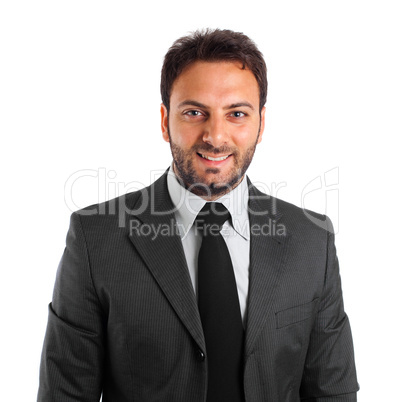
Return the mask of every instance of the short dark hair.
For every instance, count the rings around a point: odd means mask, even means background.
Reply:
[[[205,61],[209,62],[230,61],[242,63],[244,69],[248,68],[254,75],[258,83],[260,100],[259,105],[261,111],[265,104],[267,95],[267,71],[265,62],[262,54],[258,49],[255,43],[247,36],[242,33],[229,30],[213,29],[215,30],[208,29],[196,31],[187,36],[182,37],[176,40],[170,48],[165,56],[161,74],[161,91],[162,101],[169,112],[170,105],[170,99],[172,87],[174,82],[187,66],[196,61]]]

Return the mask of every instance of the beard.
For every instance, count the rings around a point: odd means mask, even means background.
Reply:
[[[227,193],[236,187],[241,181],[253,158],[258,141],[259,134],[254,144],[247,149],[242,154],[236,149],[226,146],[216,148],[209,144],[204,143],[200,144],[196,144],[186,151],[173,142],[170,133],[168,132],[170,143],[171,152],[173,157],[175,174],[182,180],[184,187],[193,193],[201,197],[208,199],[215,199]],[[210,175],[214,177],[207,182],[207,179],[196,172],[194,165],[194,156],[196,153],[200,154],[204,153],[213,154],[230,154],[233,159],[233,165],[229,172],[223,175],[220,168],[209,168],[205,170],[205,175]]]

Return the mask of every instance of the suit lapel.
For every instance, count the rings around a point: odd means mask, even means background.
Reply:
[[[171,305],[200,348],[205,352],[205,345],[201,321],[199,315],[198,308],[187,265],[181,240],[176,227],[176,222],[174,214],[174,207],[168,194],[166,173],[149,187],[143,190],[143,196],[137,203],[137,212],[130,217],[132,227],[136,227],[136,231],[130,231],[129,237]],[[141,202],[142,206],[138,207]]]
[[[260,192],[256,188],[249,184],[250,192],[249,208],[250,228],[251,232],[249,288],[248,309],[245,350],[246,356],[250,354],[257,338],[264,325],[268,315],[271,311],[274,293],[282,271],[287,251],[288,243],[290,236],[285,227],[279,223],[281,216],[276,210],[275,199]]]

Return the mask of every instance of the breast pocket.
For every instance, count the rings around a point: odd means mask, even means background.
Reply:
[[[317,304],[318,302],[318,298],[316,298],[310,302],[306,303],[293,307],[277,312],[276,313],[276,325],[277,329],[283,328],[290,325],[301,322],[308,319],[315,313]]]

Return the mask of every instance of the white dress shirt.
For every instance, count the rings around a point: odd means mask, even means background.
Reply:
[[[233,225],[227,220],[222,227],[221,233],[227,245],[232,262],[237,286],[240,307],[243,323],[245,323],[249,280],[250,250],[250,232],[248,212],[248,205],[249,195],[248,190],[247,181],[244,177],[242,182],[233,190],[216,200],[224,205],[230,213]],[[196,294],[197,296],[198,260],[198,255],[202,240],[202,235],[196,231],[194,222],[198,214],[205,204],[205,200],[189,191],[182,186],[171,167],[168,172],[168,177],[167,182],[169,194],[175,208],[175,215],[180,234],[191,279]]]

